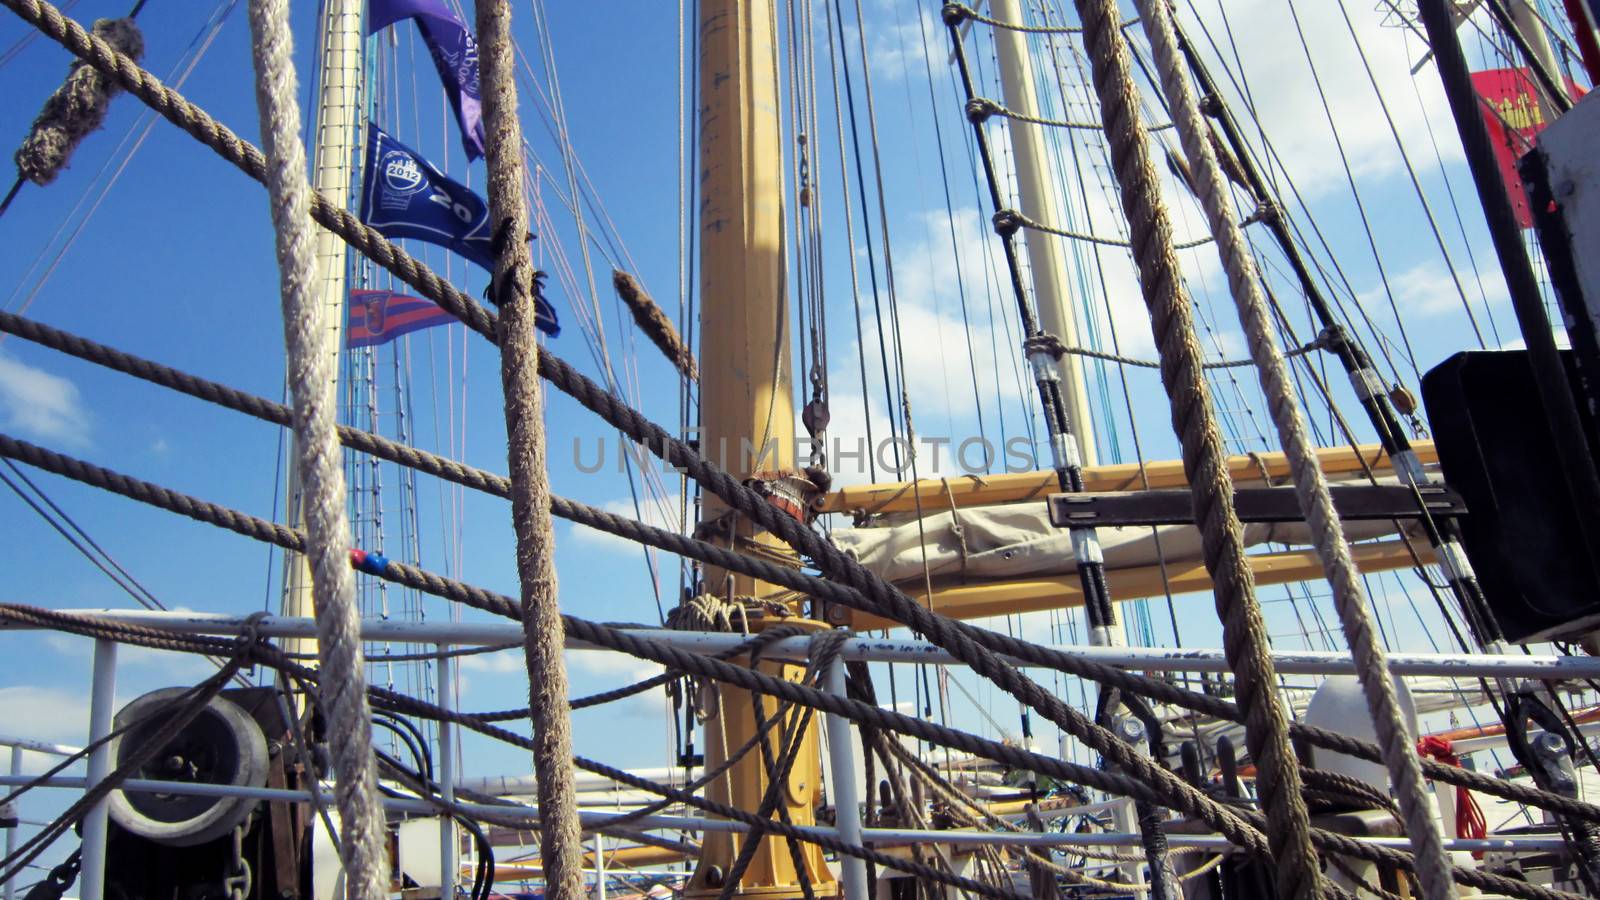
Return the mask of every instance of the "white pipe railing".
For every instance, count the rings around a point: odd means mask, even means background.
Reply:
[[[865,845],[932,843],[959,845],[997,844],[1054,847],[1136,846],[1142,840],[1138,833],[1008,832],[863,828],[860,834]],[[135,779],[123,783],[123,790],[206,796],[238,796],[278,802],[309,802],[311,796],[305,791]],[[1567,845],[1560,837],[1509,836],[1480,839],[1446,839],[1446,850],[1470,852],[1545,853],[1562,851]],[[702,817],[653,815],[629,820],[628,826],[640,830],[669,830],[691,832],[748,832],[748,826],[741,822]],[[1171,848],[1192,847],[1223,853],[1236,848],[1224,836],[1169,834],[1168,841]],[[457,803],[457,807],[467,813],[517,814],[535,820],[539,809],[534,806]],[[382,801],[387,810],[436,815],[436,805],[424,799],[387,797]],[[623,814],[615,813],[580,812],[580,822],[587,831],[602,828]],[[90,780],[82,777],[54,776],[41,782],[39,786],[83,790]],[[1405,850],[1411,846],[1407,837],[1356,837],[1359,842]],[[837,829],[815,826],[798,828],[812,835],[838,837]],[[13,786],[32,781],[28,776],[0,776],[0,785]]]
[[[1393,674],[1408,677],[1426,676],[1555,679],[1600,678],[1600,657],[1508,654],[1391,653],[1387,657]],[[369,619],[362,622],[362,640],[375,642],[451,644],[473,646],[514,645],[522,640],[521,626],[513,622],[408,622]],[[1228,662],[1220,649],[1055,645],[1051,649],[1095,662],[1141,671],[1229,672]],[[64,611],[183,634],[237,636],[247,624],[244,616],[171,611],[81,609]],[[846,642],[841,656],[848,661],[909,662],[951,665],[959,661],[927,640],[858,637]],[[1271,656],[1279,674],[1339,675],[1356,673],[1349,653],[1320,651],[1273,651]],[[747,639],[746,635],[634,628],[629,633],[698,653],[711,654],[732,649]],[[302,638],[315,636],[316,626],[311,618],[271,616],[257,621],[257,632],[267,637]],[[802,661],[807,658],[808,637],[784,639],[763,650],[763,658]],[[568,639],[569,649],[607,649]],[[6,622],[1,628],[31,628]],[[1015,665],[1029,666],[1019,659],[1006,658]]]

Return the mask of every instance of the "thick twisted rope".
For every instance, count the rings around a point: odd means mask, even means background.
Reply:
[[[636,324],[683,376],[690,381],[698,381],[698,367],[693,353],[683,341],[670,319],[644,288],[636,277],[619,269],[614,269],[612,275],[614,288],[617,294],[630,309]]]
[[[540,853],[548,892],[560,899],[583,896],[583,849],[577,799],[570,764],[572,739],[562,621],[560,615],[541,384],[538,375],[539,349],[535,326],[535,297],[540,285],[525,236],[529,231],[529,212],[525,194],[509,0],[478,0],[476,7],[483,94],[488,206],[496,231],[497,256],[490,291],[500,310],[501,379],[504,391],[512,509],[533,737],[533,759],[540,810]]]
[[[1122,202],[1130,227],[1141,285],[1162,364],[1161,377],[1170,399],[1173,424],[1182,444],[1184,465],[1191,486],[1205,563],[1214,583],[1217,610],[1223,622],[1224,644],[1246,716],[1246,739],[1258,769],[1258,788],[1266,810],[1279,887],[1285,896],[1309,900],[1320,895],[1321,878],[1282,702],[1275,692],[1276,679],[1261,611],[1255,598],[1253,574],[1246,561],[1222,443],[1204,376],[1190,308],[1172,241],[1171,225],[1160,197],[1160,185],[1141,120],[1127,44],[1119,28],[1116,0],[1076,0]]]
[[[813,597],[879,615],[887,615],[882,607],[854,588],[574,502],[553,496],[552,510],[563,518],[637,542],[809,594]],[[305,548],[298,531],[73,458],[0,434],[0,454],[47,471],[300,553]],[[952,622],[980,646],[1031,665],[1052,669],[1227,721],[1244,722],[1239,708],[1227,700],[1183,689],[1170,683],[961,622]],[[1424,758],[1420,761],[1427,778],[1600,823],[1600,806]],[[520,620],[520,612],[508,598],[388,560],[390,577],[409,586],[507,618]],[[1295,721],[1290,733],[1322,748],[1374,762],[1384,761],[1376,744]],[[505,479],[415,450],[420,471],[451,479],[453,474],[466,473],[457,483],[506,497]],[[408,457],[381,457],[409,465]],[[393,443],[377,438],[376,448]]]
[[[568,631],[588,642],[698,674],[866,725],[904,734],[1044,774],[1076,780],[1070,772],[1103,773],[821,691],[595,623],[568,616]],[[0,619],[39,624],[82,635],[188,652],[219,654],[239,645],[225,639],[178,635],[143,626],[108,622],[89,615],[57,612],[12,604],[0,604]],[[762,819],[749,812],[726,807],[577,756],[573,764],[611,779],[782,836],[793,836],[836,851],[882,863],[873,853],[816,832]],[[531,747],[530,739],[474,719],[470,716],[375,686],[368,687],[376,706],[415,716],[456,723],[519,747]],[[1330,852],[1413,870],[1412,857],[1400,850],[1368,844],[1351,837],[1316,829],[1314,835],[1318,846]],[[1532,900],[1574,900],[1575,895],[1464,867],[1455,868],[1455,876],[1461,883]],[[258,643],[252,650],[257,660],[303,679],[317,681],[317,672],[295,663],[275,647]],[[1240,815],[1259,824],[1265,821],[1259,813],[1241,809]],[[1258,840],[1245,849],[1265,854],[1264,841]],[[1152,792],[1147,785],[1133,785],[1134,797]],[[1108,789],[1121,794],[1127,779],[1109,776],[1123,786]],[[986,888],[984,896],[1016,896]],[[395,582],[418,588],[418,583],[394,576]],[[516,609],[510,598],[500,597],[505,608]],[[947,884],[948,877],[927,875]],[[903,865],[893,866],[904,871],[915,871]],[[463,585],[470,593],[482,590]]]
[[[828,574],[854,585],[895,610],[889,614],[906,622],[919,621],[918,628],[1006,690],[1117,763],[1185,798],[1180,810],[1198,816],[1210,800],[1057,699],[1022,674],[951,630],[949,621],[928,613],[891,585],[871,573],[789,517],[778,512],[760,496],[552,354],[539,355],[540,373],[564,392],[665,459],[688,469],[690,475],[730,506],[818,562]],[[259,152],[113,48],[89,34],[43,0],[0,0],[81,58],[122,82],[128,91],[259,180],[263,169]],[[344,211],[313,199],[312,217],[492,341],[498,341],[495,316],[440,279],[432,271]],[[954,648],[942,642],[956,639]]]
[[[690,466],[696,479],[721,476],[709,489],[723,497],[737,496],[747,515],[768,520],[769,528],[805,552],[820,553],[825,562],[856,577],[850,580],[875,587],[872,598],[887,603],[910,620],[922,618],[920,608],[878,578],[855,567],[811,535],[796,535],[792,520],[773,518],[760,499],[677,441],[555,357],[546,354],[540,359],[545,376],[589,408],[638,439],[646,440],[666,460]],[[117,77],[133,93],[254,177],[261,178],[261,155],[246,143],[109,46],[99,42],[42,0],[0,0],[86,61]],[[495,339],[494,316],[437,277],[433,272],[348,214],[314,198],[313,217],[374,260],[486,336]],[[975,642],[961,647],[958,657],[978,649]],[[1013,696],[1021,688],[1001,683]],[[940,627],[937,633],[948,640],[949,632]],[[1057,713],[1070,718],[1072,710]]]
[[[1229,189],[1184,64],[1167,0],[1135,0],[1183,150],[1191,165],[1192,183],[1212,230],[1272,418],[1291,469],[1297,497],[1330,588],[1355,666],[1418,864],[1419,881],[1427,900],[1447,900],[1455,895],[1440,827],[1431,807],[1415,747],[1416,739],[1403,718],[1384,650],[1377,639],[1360,578],[1290,380],[1289,368],[1275,341],[1273,323],[1250,248],[1242,229],[1236,223]]]
[[[386,897],[388,886],[383,815],[373,761],[359,612],[347,551],[347,502],[336,423],[338,398],[334,371],[336,330],[327,327],[315,290],[314,236],[308,214],[311,194],[301,130],[287,0],[249,0],[257,102],[265,151],[267,183],[276,242],[290,388],[294,405],[296,461],[303,486],[302,504],[316,618],[320,664],[331,680],[323,698],[328,714],[335,771],[335,798],[341,821],[341,853],[349,898]]]

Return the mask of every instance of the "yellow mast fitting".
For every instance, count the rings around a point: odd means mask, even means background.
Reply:
[[[926,510],[947,511],[953,502],[958,508],[1040,499],[1059,490],[1054,471],[952,476],[942,479],[851,486],[823,495],[818,511],[824,513],[884,513],[917,511],[919,501]],[[1181,460],[1146,462],[1142,479],[1138,463],[1106,465],[1083,468],[1084,491],[1097,492],[1187,487]],[[1379,444],[1366,444],[1355,447],[1332,447],[1317,451],[1325,473],[1335,475],[1362,471],[1366,466],[1388,472],[1393,466]],[[1275,481],[1291,476],[1283,452],[1264,452],[1227,458],[1227,468],[1235,483],[1244,484],[1263,481],[1263,475]],[[1438,463],[1433,441],[1418,440],[1411,445],[1424,466]]]
[[[699,5],[699,211],[701,330],[700,358],[717,362],[702,374],[700,451],[735,476],[755,480],[777,507],[807,515],[816,490],[795,468],[793,400],[785,275],[783,160],[777,98],[778,73],[771,4],[738,0],[706,0]],[[837,896],[840,888],[816,845],[801,844],[801,873],[784,839],[754,838],[760,842],[734,893],[780,899],[803,896],[799,881],[804,877],[817,897]],[[704,723],[705,766],[712,769],[755,734],[757,709],[766,717],[777,715],[777,701],[725,686],[720,688]],[[812,719],[779,798],[789,819],[798,826],[814,825],[820,775],[817,717]],[[703,842],[699,863],[685,893],[688,898],[719,896],[747,835],[711,832]],[[710,799],[754,812],[769,786],[763,753],[758,748],[705,789]],[[730,512],[717,498],[708,496],[702,509],[701,533],[717,533],[732,545],[765,546],[772,555],[788,556],[781,542]],[[702,591],[720,599],[793,597],[775,586],[714,568],[704,569]],[[823,623],[782,616],[758,607],[749,613],[752,632],[776,621],[822,629]],[[767,733],[771,759],[782,759],[787,736],[800,723],[797,713]],[[804,667],[763,661],[758,670],[776,677],[799,681]]]

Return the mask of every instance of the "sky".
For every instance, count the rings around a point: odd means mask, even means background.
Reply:
[[[1380,354],[1415,392],[1416,374],[1478,341],[1462,310],[1457,278],[1490,348],[1516,341],[1515,328],[1440,86],[1414,35],[1383,24],[1368,2],[1330,3],[1194,0],[1182,12],[1255,146],[1269,138],[1279,161],[1270,174],[1302,223],[1317,222],[1313,254],[1349,310],[1358,303],[1393,340]],[[889,301],[882,245],[868,251],[864,225],[890,247],[907,395],[918,435],[1026,436],[1036,403],[1018,368],[1015,303],[997,281],[997,252],[935,5],[861,0],[883,188],[864,211],[853,163],[842,170],[829,61],[829,3],[814,9],[816,120],[810,163],[824,222],[823,277],[834,437],[881,436],[899,399],[884,396],[869,266]],[[2,307],[265,397],[283,397],[283,352],[271,229],[261,188],[183,133],[122,96],[52,186],[26,186],[0,222]],[[678,422],[679,395],[671,369],[635,330],[608,287],[611,264],[633,270],[675,319],[680,309],[680,159],[679,102],[679,12],[674,4],[618,0],[609,4],[515,3],[515,31],[532,79],[521,83],[523,120],[538,199],[549,216],[534,247],[567,330],[546,347],[602,381],[607,358],[625,397],[660,423]],[[284,445],[277,428],[9,338],[0,341],[0,431],[266,518],[283,520]],[[50,475],[24,471],[167,607],[242,613],[276,604],[278,558],[259,545]],[[494,472],[506,469],[497,361],[486,343],[457,326],[420,333],[372,354],[374,418],[364,395],[347,404],[349,419]],[[409,539],[422,566],[515,596],[517,588],[507,504],[421,479],[413,492],[392,467],[352,472],[370,540],[381,511],[387,553],[402,559]],[[248,140],[258,136],[244,4],[151,2],[141,14],[146,65]],[[645,555],[619,541],[561,521],[555,536],[562,609],[594,620],[654,623],[680,590],[675,560]],[[0,634],[0,733],[79,744],[87,723],[88,642],[57,636]],[[8,491],[0,491],[0,566],[6,600],[59,608],[128,608],[132,601]],[[412,26],[370,41],[378,122],[461,182],[482,185],[483,163],[468,166]],[[551,480],[555,492],[632,516],[638,509],[618,463],[617,435],[567,397],[547,393]],[[1100,459],[1177,458],[1160,383],[1149,370],[1115,371],[1091,371]],[[1149,330],[1126,251],[1070,249],[1082,312],[1094,320],[1100,348],[1153,359]],[[0,15],[0,135],[15,144],[66,71],[68,55],[8,14]],[[669,746],[658,692],[576,717],[577,750],[619,765],[657,765]],[[1094,164],[1085,135],[1051,135],[1057,161],[1086,160],[1059,188],[1059,208],[1077,229],[1125,236],[1108,171]],[[1213,251],[1202,247],[1183,256],[1209,356],[1238,359],[1245,347]],[[508,652],[462,660],[458,701],[466,709],[498,709],[526,702],[521,657]],[[1037,39],[1031,44],[1049,115],[1093,119],[1069,38]],[[1276,447],[1250,372],[1230,370],[1213,380],[1234,452]],[[204,676],[205,662],[129,651],[118,669],[117,701]],[[615,654],[568,653],[574,696],[652,675],[654,667]],[[371,610],[436,618],[478,615],[364,587]],[[522,752],[469,743],[466,775],[525,771]],[[462,260],[412,241],[411,250],[475,296],[486,279]],[[1189,645],[1218,645],[1210,604],[1181,600],[1180,627]],[[679,483],[659,474],[660,497],[644,497],[641,518],[677,528]],[[1272,632],[1299,647],[1299,629],[1282,588],[1265,593]],[[1179,237],[1200,236],[1203,219],[1169,176],[1166,187]],[[1430,624],[1402,605],[1386,614],[1397,642],[1416,648]],[[301,73],[314,57],[312,3],[292,11]],[[1156,642],[1173,638],[1164,605],[1124,611]],[[1014,624],[1033,639],[1067,639],[1060,615],[1033,614]],[[968,34],[981,86],[997,97],[987,35]],[[576,220],[563,206],[581,181],[593,292]],[[81,20],[121,14],[123,4],[78,0],[68,12]],[[557,81],[573,168],[549,126]],[[1355,28],[1394,121],[1392,132],[1347,27]],[[843,44],[859,54],[855,7],[844,2]],[[1279,254],[1265,249],[1269,279],[1292,299]],[[995,734],[974,709],[950,710],[953,723]],[[956,672],[986,706],[1010,709],[993,691]],[[1414,192],[1408,160],[1439,224],[1437,239]],[[1346,387],[1334,387],[1341,407],[1371,441]],[[859,55],[853,56],[854,103],[865,106]],[[1312,412],[1324,442],[1337,443],[1321,406]],[[380,272],[358,265],[358,282],[388,287]],[[876,472],[846,471],[839,481],[864,483]],[[584,472],[601,443],[607,466]],[[997,118],[986,127],[998,144],[1007,126]],[[860,109],[863,153],[874,138]],[[853,235],[844,230],[846,180]]]

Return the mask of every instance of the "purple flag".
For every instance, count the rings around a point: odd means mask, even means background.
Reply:
[[[372,0],[369,9],[369,33],[374,33],[406,18],[415,19],[456,115],[469,162],[484,155],[484,142],[477,42],[461,19],[441,0]]]

